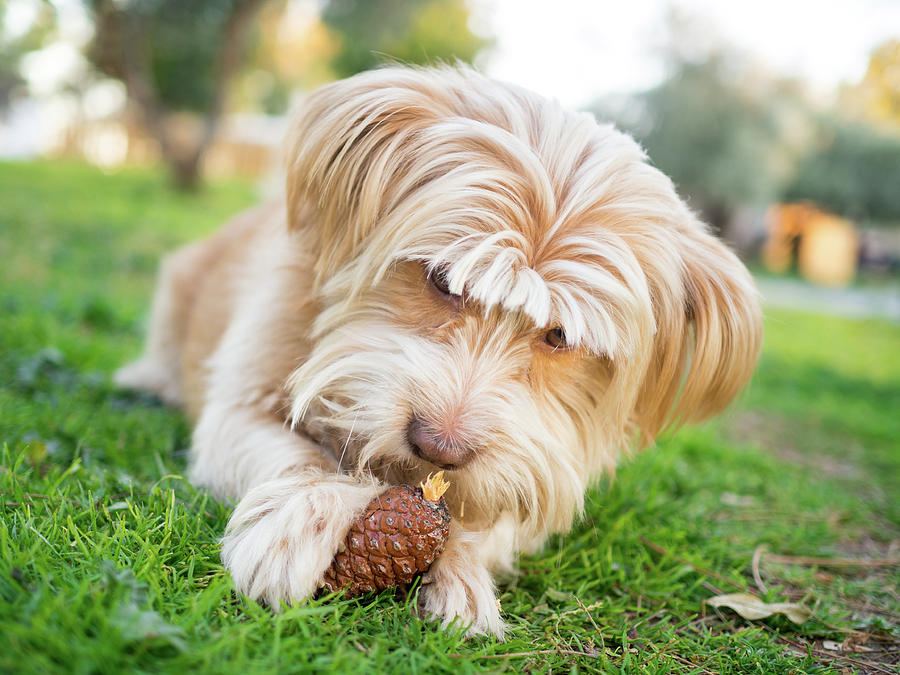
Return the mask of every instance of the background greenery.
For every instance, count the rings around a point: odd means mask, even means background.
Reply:
[[[844,668],[890,673],[900,639],[900,568],[876,563],[898,555],[900,464],[896,441],[900,434],[900,326],[769,311],[764,355],[751,389],[730,414],[706,427],[685,430],[622,466],[614,481],[591,492],[585,517],[569,535],[555,538],[542,553],[522,559],[520,576],[499,590],[511,637],[505,644],[486,638],[466,639],[413,617],[408,599],[390,593],[355,601],[318,600],[277,614],[237,596],[219,561],[219,540],[230,511],[183,480],[190,429],[180,415],[148,397],[117,390],[108,383],[111,371],[139,352],[158,254],[210,230],[256,197],[244,183],[217,183],[198,196],[172,193],[159,172],[132,172],[109,176],[75,163],[0,164],[0,638],[0,672],[216,671],[431,672],[559,671],[748,673],[839,672]],[[814,609],[814,618],[799,627],[780,617],[752,623],[702,604],[716,593],[743,589],[777,600],[798,600]],[[820,565],[776,563],[762,555],[756,586],[750,561],[760,545],[772,553],[830,558]],[[826,645],[847,640],[872,652],[835,651]],[[867,566],[846,566],[846,559],[869,561]]]
[[[293,98],[323,83],[390,62],[421,64],[458,61],[484,66],[497,43],[489,22],[467,0],[320,0],[313,2],[275,0],[0,0],[0,124],[7,106],[24,98],[68,107],[70,141],[54,149],[98,159],[88,128],[102,119],[125,121],[132,147],[142,145],[136,129],[143,128],[181,189],[198,189],[220,122],[235,121],[235,114],[284,115]],[[696,209],[747,255],[757,251],[739,235],[749,216],[780,200],[810,200],[865,227],[894,229],[900,224],[900,84],[900,35],[873,46],[865,73],[825,96],[806,83],[771,70],[759,54],[743,53],[703,18],[706,13],[666,8],[661,4],[654,10],[666,16],[663,29],[644,39],[662,74],[659,83],[642,91],[610,92],[591,106],[600,117],[612,119],[633,133]],[[35,74],[25,78],[27,61],[36,52],[62,48],[82,54],[83,62],[50,88]],[[574,5],[543,10],[552,36],[552,24],[577,21]],[[97,103],[112,91],[124,95],[116,111],[96,112]],[[895,244],[887,246],[894,273],[900,264]],[[87,26],[73,32],[67,25],[79,13]],[[588,66],[583,79],[588,91],[594,76]],[[806,34],[797,33],[799,55]],[[22,26],[23,7],[32,17]],[[552,50],[552,40],[535,48]]]
[[[883,83],[877,75],[882,69],[900,73],[900,40],[892,40],[873,52],[867,73],[858,84],[845,86],[839,105],[826,107],[816,104],[803,82],[769,73],[741,51],[721,45],[699,56],[692,52],[692,26],[674,21],[669,44],[663,52],[669,74],[659,85],[632,95],[607,97],[594,105],[594,113],[602,119],[611,119],[639,139],[654,164],[669,176],[705,219],[728,236],[742,210],[763,208],[778,201],[809,201],[859,224],[894,228],[900,225],[900,191],[896,187],[900,171],[900,104],[876,105],[871,99],[900,91],[898,82]]]

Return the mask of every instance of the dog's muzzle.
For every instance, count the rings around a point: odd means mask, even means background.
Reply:
[[[413,417],[408,425],[407,439],[414,454],[423,459],[445,469],[455,469],[463,466],[470,461],[473,455],[471,449],[451,441],[444,441],[438,433],[417,417]]]

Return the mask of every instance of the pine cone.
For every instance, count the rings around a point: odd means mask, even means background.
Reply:
[[[430,477],[419,487],[404,485],[391,487],[369,503],[364,512],[352,525],[342,546],[324,575],[323,587],[329,591],[345,589],[345,596],[349,597],[411,583],[416,575],[425,572],[444,549],[449,532],[450,514],[442,495],[450,485],[442,480],[443,471]]]

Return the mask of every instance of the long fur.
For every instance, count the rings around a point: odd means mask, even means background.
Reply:
[[[550,533],[566,531],[582,510],[584,490],[603,473],[613,471],[621,452],[649,445],[662,430],[709,417],[726,406],[751,376],[761,344],[758,292],[742,263],[683,205],[669,179],[648,163],[642,149],[627,135],[517,87],[492,81],[467,68],[412,69],[395,67],[359,75],[321,88],[304,102],[289,133],[286,201],[246,213],[212,238],[175,254],[163,268],[146,355],[120,372],[119,382],[158,391],[196,416],[191,477],[220,496],[241,499],[225,536],[223,557],[240,591],[273,604],[301,600],[314,590],[352,519],[386,484],[418,481],[436,466],[414,453],[407,436],[412,419],[422,422],[440,447],[463,449],[472,460],[449,471],[451,508],[456,518],[448,551],[435,564],[422,591],[423,606],[449,623],[458,616],[474,632],[503,633],[489,571],[510,568],[515,551],[536,549]],[[548,330],[565,335],[564,349],[547,345]],[[451,292],[445,295],[429,282],[440,274]]]

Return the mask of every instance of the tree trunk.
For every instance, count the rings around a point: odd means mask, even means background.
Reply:
[[[201,186],[200,161],[202,158],[196,155],[193,155],[186,159],[181,159],[172,157],[168,158],[164,158],[170,167],[173,179],[173,183],[176,189],[182,192],[198,192]]]
[[[731,206],[722,201],[714,201],[702,207],[702,212],[705,219],[718,235],[723,237],[728,234],[733,214]]]
[[[236,0],[222,28],[216,60],[216,77],[210,102],[203,118],[202,128],[193,146],[187,149],[180,147],[171,137],[165,122],[168,113],[154,85],[149,56],[149,36],[136,11],[118,7],[113,0],[94,0],[96,34],[94,60],[102,70],[124,82],[129,97],[138,109],[145,128],[157,142],[164,162],[169,166],[175,187],[183,191],[196,191],[201,186],[200,171],[203,159],[213,140],[225,107],[228,83],[240,65],[246,32],[251,20],[267,0]]]

